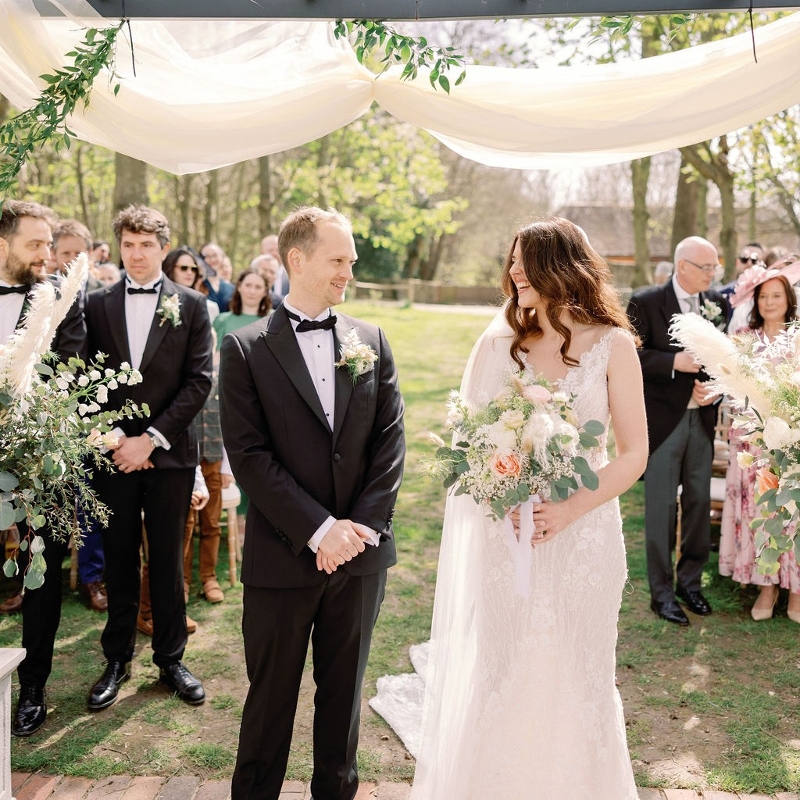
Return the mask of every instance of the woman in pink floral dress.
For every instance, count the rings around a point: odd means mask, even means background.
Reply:
[[[756,485],[756,469],[748,464],[759,454],[759,449],[738,438],[736,431],[731,429],[730,459],[726,477],[726,496],[721,525],[719,572],[742,584],[759,585],[760,593],[751,611],[752,618],[757,621],[771,619],[781,586],[790,591],[788,615],[792,621],[800,623],[800,569],[792,552],[782,554],[779,560],[780,568],[777,574],[769,576],[761,574],[756,566],[754,536],[750,523],[759,513],[754,500]],[[800,275],[800,260],[781,270],[752,267],[743,274],[731,303],[736,307],[753,295],[754,303],[748,320],[749,326],[733,333],[754,333],[765,345],[776,337],[787,323],[797,318],[797,300],[792,284]]]

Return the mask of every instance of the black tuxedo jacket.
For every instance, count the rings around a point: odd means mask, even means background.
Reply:
[[[79,292],[74,302],[57,328],[54,338],[49,349],[56,354],[60,360],[66,364],[70,357],[86,358],[87,333],[84,315],[84,304],[83,293]],[[26,296],[20,316],[15,327],[19,328],[24,320],[28,303],[28,296]],[[57,293],[60,288],[62,280],[59,276],[49,275],[46,279],[55,285]],[[36,284],[32,284],[30,290],[34,288]]]
[[[642,368],[650,453],[654,452],[676,427],[685,412],[692,394],[695,379],[707,380],[708,376],[703,372],[696,374],[673,371],[674,354],[683,349],[672,340],[668,332],[673,315],[682,313],[671,279],[662,285],[650,287],[634,293],[629,302],[627,313],[641,341],[638,352]],[[709,438],[713,438],[718,405],[714,404],[700,408],[702,420]],[[722,320],[728,320],[728,304],[717,291],[710,290],[699,295],[700,306],[708,299],[720,307]]]
[[[306,544],[326,518],[351,519],[379,532],[381,541],[377,549],[371,545],[340,569],[359,575],[377,572],[397,562],[391,522],[404,463],[403,404],[390,348],[380,328],[340,314],[332,335],[337,359],[343,337],[355,326],[361,340],[379,355],[372,369],[353,382],[346,368],[335,368],[334,430],[328,424],[284,306],[269,317],[227,335],[221,344],[220,405],[224,443],[236,478],[250,499],[242,566],[242,583],[260,587],[285,588],[315,585],[327,576],[316,569],[315,555]]]
[[[156,468],[192,468],[199,462],[198,444],[193,422],[210,391],[212,378],[212,341],[205,297],[199,293],[176,284],[164,275],[157,308],[165,296],[180,295],[180,326],[175,326],[155,313],[139,370],[143,379],[141,383],[133,386],[122,385],[116,390],[109,393],[108,409],[119,409],[128,398],[140,406],[145,402],[149,407],[149,417],[120,420],[117,424],[129,436],[138,436],[153,426],[170,442],[170,449],[155,448],[151,458]],[[122,362],[130,362],[125,313],[125,280],[90,293],[86,297],[86,317],[90,358],[101,352],[107,355],[104,366],[117,370]]]

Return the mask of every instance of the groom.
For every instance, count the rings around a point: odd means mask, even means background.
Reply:
[[[220,403],[224,442],[236,478],[250,498],[242,567],[244,590],[243,636],[250,686],[243,713],[237,761],[232,782],[232,800],[278,800],[285,774],[300,683],[310,637],[312,642],[315,680],[314,765],[311,789],[314,800],[353,800],[358,788],[356,760],[362,684],[373,629],[385,591],[387,568],[397,562],[391,523],[404,460],[403,405],[391,352],[381,329],[343,315],[332,315],[330,307],[342,302],[357,257],[349,220],[337,212],[308,207],[293,212],[280,226],[279,249],[292,281],[289,295],[272,316],[227,335],[221,346]],[[341,344],[353,329],[371,357],[338,366]]]

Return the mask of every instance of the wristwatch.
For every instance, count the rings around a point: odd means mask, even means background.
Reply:
[[[160,437],[153,433],[147,430],[146,435],[149,439],[154,449],[158,448],[163,446],[163,443]]]

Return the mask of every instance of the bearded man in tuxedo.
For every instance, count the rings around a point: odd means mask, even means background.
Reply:
[[[12,723],[12,733],[17,736],[30,736],[44,725],[47,715],[47,707],[45,686],[51,672],[55,639],[60,621],[61,603],[61,569],[68,541],[54,538],[46,526],[38,532],[45,538],[44,556],[46,567],[44,584],[40,588],[15,595],[3,604],[3,611],[22,610],[23,623],[22,642],[27,654],[18,667],[20,692]],[[23,321],[30,293],[39,281],[50,280],[59,288],[61,277],[46,278],[46,265],[51,255],[52,231],[57,221],[53,210],[34,202],[6,200],[0,213],[0,344],[5,343]],[[66,364],[70,357],[86,358],[86,329],[83,310],[83,299],[80,293],[56,331],[51,350]],[[19,555],[20,571],[24,570],[30,557],[30,548]],[[23,521],[17,524],[22,537],[27,533],[27,524]]]
[[[224,442],[236,478],[250,498],[242,564],[244,591],[243,635],[250,686],[244,709],[232,789],[232,800],[278,800],[285,775],[299,690],[309,639],[312,643],[315,681],[314,762],[311,791],[315,800],[353,800],[359,787],[356,763],[362,685],[372,632],[385,591],[387,569],[397,561],[391,521],[402,476],[404,455],[403,406],[391,351],[381,329],[344,315],[333,315],[330,307],[342,302],[357,256],[349,221],[336,211],[307,207],[292,213],[280,227],[279,248],[291,280],[291,291],[273,315],[226,336],[221,347],[220,405]],[[360,350],[361,358],[340,353],[345,342]]]

